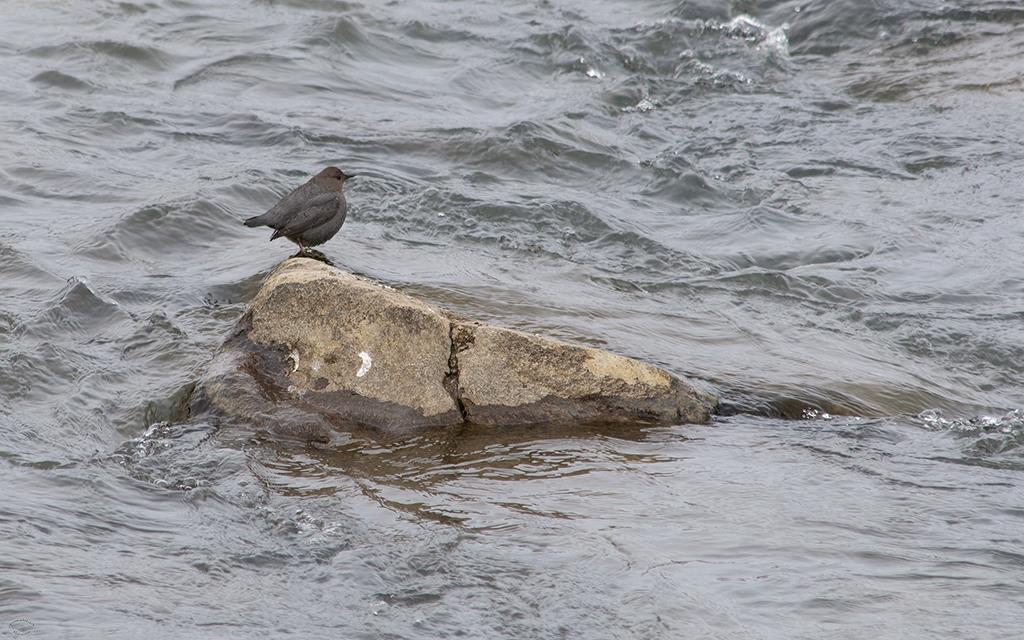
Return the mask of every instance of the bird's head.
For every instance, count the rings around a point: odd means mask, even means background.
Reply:
[[[346,174],[338,168],[333,166],[329,166],[321,171],[316,177],[331,181],[336,181],[340,184],[353,177],[355,177],[355,174]]]

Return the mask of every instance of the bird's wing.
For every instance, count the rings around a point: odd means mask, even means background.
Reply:
[[[338,212],[338,193],[328,191],[303,203],[301,209],[276,232],[273,237],[287,236],[299,234],[307,230],[323,224],[332,218]]]
[[[261,223],[276,229],[279,229],[289,224],[296,215],[301,213],[305,205],[313,199],[325,195],[332,195],[334,194],[315,182],[309,182],[292,191],[267,212],[259,216]]]

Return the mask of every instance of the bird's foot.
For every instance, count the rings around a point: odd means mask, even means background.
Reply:
[[[319,251],[309,248],[302,248],[299,252],[292,256],[292,258],[307,258],[319,261],[333,266],[333,263],[328,259],[326,255]]]

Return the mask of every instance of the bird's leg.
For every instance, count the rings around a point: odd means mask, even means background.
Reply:
[[[296,239],[295,241],[299,247],[299,251],[297,256],[308,256],[307,251],[304,245],[301,240]]]

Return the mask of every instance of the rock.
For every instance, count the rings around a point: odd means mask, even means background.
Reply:
[[[505,426],[538,424],[621,423],[666,424],[707,421],[717,399],[654,366],[597,349],[583,347],[465,319],[422,302],[386,286],[307,258],[285,260],[266,280],[240,321],[237,333],[223,347],[198,386],[200,397],[220,413],[314,438],[331,430],[370,427],[391,432],[470,424]]]
[[[458,323],[453,333],[458,368],[459,394],[468,423],[492,425],[562,422],[663,423],[706,422],[716,401],[664,371],[649,364],[601,350],[578,346],[513,330],[477,323]]]

